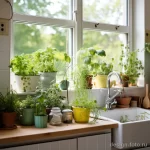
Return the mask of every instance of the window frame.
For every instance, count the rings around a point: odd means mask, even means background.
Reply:
[[[83,31],[84,29],[101,31],[114,32],[127,34],[127,44],[128,42],[131,50],[132,48],[132,0],[127,0],[127,12],[126,16],[127,20],[127,25],[115,25],[102,23],[98,22],[92,22],[84,21],[83,18],[83,0],[71,0],[70,5],[70,15],[69,13],[70,19],[71,20],[67,19],[49,18],[40,16],[34,16],[22,14],[14,13],[13,20],[13,22],[22,23],[26,23],[42,25],[55,26],[57,27],[70,28],[71,30],[69,34],[69,52],[68,52],[73,59],[72,60],[72,64],[73,66],[76,62],[76,54],[78,50],[82,47],[83,43]],[[94,25],[98,23],[98,26],[96,27]],[[12,5],[13,4],[13,0],[11,0]],[[12,57],[13,55],[13,50],[12,52]],[[115,28],[118,27],[117,29]]]

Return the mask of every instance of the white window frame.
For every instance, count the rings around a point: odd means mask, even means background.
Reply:
[[[71,57],[76,58],[76,54],[78,50],[82,47],[83,43],[83,30],[86,29],[92,30],[105,31],[123,34],[127,34],[127,42],[128,42],[131,49],[132,49],[132,0],[127,0],[128,11],[127,12],[127,26],[119,25],[119,28],[116,30],[117,25],[106,24],[98,22],[92,22],[84,21],[83,18],[83,0],[71,0],[71,3],[73,7],[74,8],[70,7],[72,10],[72,14],[70,14],[70,18],[73,20],[60,19],[54,18],[48,18],[39,16],[35,16],[25,15],[14,13],[13,20],[13,22],[24,23],[36,24],[41,25],[58,26],[56,27],[70,28],[72,29],[72,33],[71,31],[69,38],[71,41],[69,48],[70,49],[69,53]],[[95,23],[96,24],[99,23],[97,27],[95,27]],[[13,5],[13,0],[11,0],[11,1]]]

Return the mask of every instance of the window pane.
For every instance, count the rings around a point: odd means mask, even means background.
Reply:
[[[64,52],[68,52],[68,42],[69,30],[71,29],[66,29],[58,27],[52,27],[39,25],[23,24],[14,23],[14,55],[19,55],[23,53],[31,53],[35,51],[40,49],[44,49],[48,47],[56,48],[58,50]],[[65,68],[65,64],[61,63],[62,64],[57,64],[58,68],[60,71],[58,74],[59,77],[60,75],[63,77],[64,72],[62,72]]]
[[[121,44],[125,44],[126,40],[126,35],[124,34],[120,34],[108,32],[103,32],[84,30],[83,35],[83,47],[86,48],[95,46],[100,48],[101,50],[105,50],[107,57],[101,57],[101,59],[109,63],[109,61],[110,63],[113,57],[114,59],[113,63],[114,67],[115,72],[116,71],[120,71],[120,68],[118,68],[119,58],[119,57],[121,54]]]
[[[69,19],[69,12],[70,0],[52,0],[14,0],[14,10],[16,13],[27,14],[27,15],[40,16],[56,18],[65,18]]]
[[[126,5],[127,1],[125,0],[92,0],[86,1],[88,0],[83,0],[83,19],[87,21],[91,21],[103,23],[116,24],[122,25],[126,25],[126,15],[127,17]]]

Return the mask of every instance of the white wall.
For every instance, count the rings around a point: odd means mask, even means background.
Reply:
[[[10,73],[9,69],[8,65],[9,67],[10,55],[10,31],[9,29],[9,34],[8,36],[4,36],[0,35],[0,92],[5,92],[10,86]],[[5,0],[0,0],[0,18],[6,18],[6,19],[10,18],[10,8],[9,4],[4,1]],[[9,27],[10,25],[10,20],[9,22]]]

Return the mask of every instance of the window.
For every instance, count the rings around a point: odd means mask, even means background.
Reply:
[[[13,26],[14,47],[13,49],[14,55],[18,55],[22,53],[30,53],[39,49],[43,49],[49,46],[54,47],[61,51],[65,51],[71,55],[73,63],[75,63],[76,52],[82,47],[90,47],[96,45],[105,50],[108,56],[118,58],[120,54],[121,49],[119,44],[125,43],[130,40],[131,34],[130,20],[132,19],[128,18],[130,12],[129,7],[132,1],[128,0],[88,0],[90,1],[84,0],[33,0],[13,0],[14,14],[13,21],[14,19]],[[116,64],[115,69],[117,71],[117,66]],[[117,65],[117,60],[116,60],[115,59]]]

